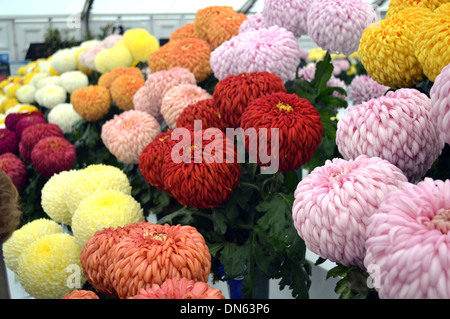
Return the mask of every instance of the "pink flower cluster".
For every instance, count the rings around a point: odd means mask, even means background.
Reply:
[[[384,95],[389,88],[383,85],[378,83],[369,76],[367,75],[356,75],[350,84],[349,89],[349,99],[354,105],[358,105],[362,103],[370,100]]]

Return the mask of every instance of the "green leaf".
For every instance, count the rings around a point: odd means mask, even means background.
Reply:
[[[232,242],[225,242],[222,251],[221,249],[219,260],[223,264],[225,273],[226,273],[225,279],[228,280],[234,279],[242,274],[248,263],[249,258],[251,255],[251,246],[248,241],[243,245],[238,245]]]
[[[327,53],[322,61],[321,61],[316,64],[316,68],[315,77],[313,81],[311,81],[312,85],[316,88],[316,90],[320,95],[320,92],[326,88],[329,81],[332,75],[334,67],[333,66],[331,62],[331,57],[329,53],[327,51]]]

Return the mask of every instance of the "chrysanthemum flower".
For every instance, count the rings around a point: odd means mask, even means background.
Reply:
[[[19,120],[20,120],[25,117],[33,115],[40,116],[44,118],[44,115],[39,111],[31,111],[33,112],[13,113],[6,115],[5,121],[5,127],[11,130],[16,131],[16,126]]]
[[[175,226],[146,223],[134,229],[116,244],[112,246],[110,256],[113,260],[113,264],[108,274],[111,283],[119,298],[128,298],[136,295],[141,288],[146,289],[155,284],[161,285],[165,280],[177,277],[184,277],[190,280],[207,282],[211,269],[211,257],[204,238],[194,227],[177,225]]]
[[[64,171],[72,169],[73,166],[76,160],[76,147],[64,138],[56,136],[49,136],[38,141],[31,151],[31,162],[38,172],[45,177],[50,177],[54,174]]]
[[[318,0],[308,9],[308,25],[307,23],[308,34],[315,43],[322,48],[332,53],[337,52],[349,55],[358,50],[361,36],[363,32],[369,25],[377,21],[377,15],[372,5],[366,2],[358,0]]]
[[[286,89],[280,77],[272,73],[266,72],[253,72],[249,73],[244,73],[236,75],[230,75],[218,82],[213,93],[213,99],[218,109],[221,116],[228,125],[235,128],[239,127],[242,114],[249,103],[255,99],[264,95],[279,92],[286,92]]]
[[[60,77],[61,81],[61,85],[67,92],[71,94],[75,89],[86,87],[89,85],[89,80],[87,75],[80,71],[72,71],[64,73]]]
[[[363,155],[349,161],[337,158],[327,162],[322,166],[315,169],[298,184],[294,194],[295,198],[292,214],[294,225],[299,235],[305,242],[308,249],[323,258],[348,266],[353,265],[364,268],[366,229],[370,216],[376,213],[378,208],[388,193],[396,189],[402,183],[407,181],[401,170],[387,161],[376,157],[370,158]]]
[[[306,0],[290,0],[288,1],[264,0],[263,15],[267,25],[272,26],[276,25],[284,28],[293,33],[296,37],[300,37],[302,35],[306,35],[308,31],[307,26],[307,17],[309,9],[310,1]]]
[[[62,299],[100,299],[98,295],[94,292],[89,290],[74,290],[70,293],[68,293],[64,295]]]
[[[184,109],[184,108],[201,100],[207,99],[212,97],[207,91],[200,87],[196,85],[190,84],[181,84],[170,89],[164,96],[162,100],[160,112],[169,128],[172,129],[176,127],[176,123],[177,119]]]
[[[203,128],[217,128],[225,131],[228,126],[226,122],[224,121],[216,104],[213,98],[201,100],[193,104],[192,104],[185,108],[179,116],[176,123],[176,127],[183,127],[194,128],[194,120],[200,120]]]
[[[17,273],[19,260],[20,255],[25,251],[28,245],[29,245],[37,239],[43,236],[55,233],[63,233],[63,227],[51,219],[40,218],[27,223],[17,230],[13,232],[12,236],[4,243],[3,248],[4,261],[6,266],[13,272]]]
[[[27,180],[27,169],[25,164],[19,157],[12,153],[5,153],[0,155],[0,169],[10,177],[15,187],[19,190],[25,187]]]
[[[135,93],[133,97],[133,101],[134,109],[138,111],[141,111],[147,113],[151,115],[160,122],[162,121],[162,117],[160,113],[160,107],[157,105],[151,104],[149,97],[148,88],[145,84]]]
[[[419,30],[420,25],[431,12],[428,8],[412,7],[403,10],[394,16],[378,22],[371,25],[365,29],[362,35],[358,51],[361,57],[361,62],[371,77],[378,83],[394,88],[410,87],[419,83],[424,79],[424,75],[422,66],[416,57],[415,52],[414,39]]]
[[[79,64],[83,67],[91,70],[95,70],[95,59],[97,54],[104,50],[104,47],[100,46],[95,46],[90,48],[89,48],[79,53],[77,60]]]
[[[159,41],[152,35],[146,30],[141,28],[134,28],[126,31],[123,36],[123,40],[125,45],[131,53],[133,57],[134,61],[144,62],[148,61],[150,54],[154,52],[159,49]]]
[[[102,86],[94,85],[90,85],[87,87],[78,89],[73,92],[70,97],[70,102],[73,106],[74,110],[82,117],[86,120],[90,122],[96,121],[100,119],[107,114],[111,106],[111,99],[110,94],[108,89]]]
[[[31,115],[22,117],[19,118],[15,126],[15,131],[19,138],[20,141],[22,134],[25,129],[31,126],[39,124],[43,124],[47,123],[44,117],[40,115],[36,115],[32,114]]]
[[[431,102],[431,118],[437,127],[442,133],[444,139],[447,144],[450,144],[450,64],[448,64],[437,77],[430,92]]]
[[[390,17],[396,14],[400,11],[408,7],[418,7],[427,8],[433,11],[441,5],[445,3],[448,3],[448,0],[390,0],[386,14],[386,17]]]
[[[5,128],[1,129],[0,130],[0,154],[9,153],[15,153],[18,151],[19,143],[19,139],[15,131]]]
[[[443,68],[450,63],[450,48],[448,40],[450,37],[450,3],[441,5],[441,6],[430,14],[429,18],[425,19],[418,29],[414,39],[415,55],[422,66],[424,73],[430,81],[434,82],[436,77],[439,75]]]
[[[37,82],[37,89],[40,89],[48,85],[53,85],[62,86],[61,83],[62,85],[61,77],[59,76],[47,76],[49,77],[45,77]]]
[[[37,142],[43,138],[51,136],[65,137],[63,131],[57,125],[48,123],[41,123],[26,128],[22,133],[19,145],[19,151],[21,156],[26,163],[31,163],[31,153],[33,149]]]
[[[158,189],[163,190],[167,193],[169,193],[165,187],[162,178],[162,166],[164,162],[164,157],[169,156],[175,143],[171,138],[172,131],[169,130],[160,134],[153,139],[153,141],[148,144],[141,153],[139,157],[139,169],[146,181],[152,186]]]
[[[16,95],[17,98],[20,103],[24,103],[29,104],[36,102],[34,96],[36,92],[36,88],[32,85],[31,84],[27,84],[22,86],[17,90]]]
[[[111,72],[105,73],[99,78],[98,85],[100,85],[104,86],[109,89],[110,89],[113,82],[118,78],[123,75],[127,75],[136,77],[140,79],[144,80],[144,77],[142,72],[139,68],[135,67],[130,67],[122,68],[124,67],[119,67],[111,70]]]
[[[370,76],[366,75],[357,75],[350,84],[348,92],[350,101],[352,101],[353,105],[357,105],[375,98],[377,98],[385,94],[389,87],[387,87],[374,81]]]
[[[79,47],[69,48],[61,49],[52,55],[51,62],[51,67],[57,72],[62,74],[69,71],[73,71],[77,70],[77,65],[76,54]]]
[[[99,52],[95,54],[94,61],[94,69],[98,72],[102,74],[108,72],[112,71],[111,70],[107,64],[109,58],[109,50],[111,50],[111,48],[108,49],[102,48]],[[127,62],[129,62],[130,54],[130,52],[127,53],[129,54],[125,57],[129,59],[128,60]],[[120,63],[120,57],[118,60],[114,60]],[[120,52],[118,53],[122,53],[124,52]]]
[[[71,133],[75,124],[82,120],[82,118],[74,109],[72,104],[68,103],[64,103],[56,106],[48,113],[48,122],[52,124],[56,124],[63,132],[65,134]]]
[[[178,41],[172,40],[174,41],[170,41],[163,45],[156,51],[151,54],[150,55],[148,61],[148,65],[152,73],[155,73],[161,71],[167,70],[169,69],[168,56],[171,50],[176,44]]]
[[[187,38],[194,38],[196,37],[194,27],[194,23],[188,23],[183,26],[177,29],[170,34],[169,40],[172,41],[176,41],[181,40]]]
[[[145,81],[141,78],[135,76],[127,75],[122,75],[113,81],[111,85],[110,90],[112,100],[120,110],[126,111],[134,109],[133,98],[135,94],[139,89],[145,85]]]
[[[257,14],[249,15],[248,18],[244,21],[242,23],[239,29],[239,33],[242,33],[248,31],[252,31],[257,30],[262,28],[266,28],[268,27],[264,17],[263,13],[255,13]]]
[[[211,19],[210,24],[207,35],[208,37],[208,41],[213,49],[217,48],[221,44],[239,33],[239,29],[241,25],[247,18],[246,14],[240,13],[224,13],[226,14],[221,14]]]
[[[281,173],[296,170],[302,165],[310,161],[322,140],[323,127],[319,113],[309,101],[299,97],[295,94],[290,94],[280,92],[266,95],[251,101],[241,116],[241,127],[245,130],[251,128],[255,128],[258,134],[251,135],[246,137],[246,147],[251,154],[250,146],[254,145],[258,145],[258,161],[261,166],[274,166],[273,160],[278,162],[278,169]],[[267,146],[264,141],[261,144],[261,129],[267,129]],[[272,134],[275,134],[279,145],[272,145]],[[271,162],[267,163],[267,161],[261,159],[263,154],[271,157]],[[279,128],[278,134],[272,133],[271,128]]]
[[[132,53],[125,45],[121,44],[116,44],[115,46],[109,49],[105,49],[104,51],[107,52],[106,59],[103,61],[107,69],[107,72],[109,72],[116,68],[124,68],[131,67],[135,61]]]
[[[101,191],[96,192],[82,200],[75,211],[72,217],[72,230],[77,243],[81,248],[85,245],[89,238],[94,235],[96,231],[102,230],[105,228],[123,226],[133,223],[140,222],[144,220],[143,210],[140,204],[131,196],[122,192],[113,190]]]
[[[33,75],[29,83],[29,84],[34,86],[37,90],[38,89],[38,85],[39,81],[47,77],[50,77],[50,74],[41,72],[37,73],[33,73]]]
[[[21,285],[30,296],[39,299],[58,299],[73,290],[69,284],[71,266],[73,270],[75,279],[78,280],[77,284],[83,285],[86,280],[81,271],[80,254],[81,249],[77,245],[73,236],[65,233],[56,233],[40,237],[32,242],[20,256],[18,267],[18,278]]]
[[[155,284],[146,289],[141,289],[137,295],[130,298],[131,299],[225,299],[221,290],[213,288],[204,282],[197,282],[183,278],[180,279],[175,277],[167,280],[161,285]]]
[[[19,102],[16,98],[10,99],[7,98],[3,100],[0,105],[0,113],[6,113],[7,110],[19,104]]]
[[[449,258],[450,242],[449,237],[450,221],[450,180],[443,181],[427,178],[417,184],[404,183],[400,188],[389,193],[381,204],[376,214],[370,217],[367,228],[366,255],[364,262],[366,267],[373,266],[377,271],[379,287],[375,286],[381,299],[450,299],[449,278]]]
[[[119,41],[123,40],[123,35],[117,34],[112,34],[110,35],[109,35],[101,41],[100,45],[104,48],[111,48],[115,46]]]
[[[155,137],[161,133],[161,128],[159,122],[151,115],[147,113],[135,110],[129,110],[117,115],[102,126],[101,139],[108,150],[120,161],[130,164],[137,164],[139,161],[139,156],[142,151]]]
[[[194,21],[194,31],[196,37],[203,40],[208,41],[208,32],[210,25],[211,20],[215,17],[221,14],[228,13],[237,13],[231,6],[210,6],[202,9],[199,9],[196,13]]]
[[[217,79],[221,80],[231,74],[238,74],[246,72],[260,72],[265,71],[273,73],[281,78],[284,82],[295,79],[297,68],[300,62],[301,53],[298,42],[292,33],[283,28],[276,26],[242,33],[223,43],[211,53],[210,64],[213,72]]]
[[[174,46],[171,49],[167,57],[168,65],[169,68],[180,67],[187,69],[194,74],[197,82],[203,82],[211,73],[211,69],[209,61],[211,53],[211,46],[207,41],[196,38],[187,38],[176,42]]]
[[[195,133],[201,134],[203,142],[199,146],[194,139],[195,135],[193,130],[189,130],[190,136],[181,136],[176,139],[176,144],[173,148],[169,156],[165,156],[162,168],[162,173],[161,177],[170,194],[182,205],[203,209],[220,206],[223,203],[230,197],[240,182],[241,172],[240,164],[237,160],[237,152],[233,141],[227,138],[224,132],[218,129],[211,136],[205,133],[206,129]],[[186,142],[184,138],[191,138]],[[174,148],[179,149],[178,153]]]
[[[35,94],[35,99],[38,104],[43,107],[50,109],[59,104],[66,102],[67,98],[67,91],[63,87],[56,85],[49,84],[42,88],[37,90]]]
[[[414,89],[400,89],[394,92],[389,92],[384,96],[364,102],[360,105],[348,108],[347,113],[342,116],[337,125],[336,143],[340,152],[346,160],[353,159],[362,154],[369,156],[378,157],[387,160],[401,169],[411,182],[422,177],[441,153],[444,146],[443,136],[431,120],[431,101],[426,95]]]
[[[16,98],[16,94],[17,90],[21,88],[22,85],[20,84],[12,84],[5,89],[5,94],[7,98]]]

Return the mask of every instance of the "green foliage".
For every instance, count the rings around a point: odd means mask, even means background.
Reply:
[[[332,277],[335,278],[340,278],[336,285],[335,291],[339,296],[340,299],[377,299],[378,295],[374,288],[369,288],[367,283],[371,280],[368,273],[363,271],[359,268],[355,266],[346,267],[340,264],[339,264],[327,273],[327,279]]]
[[[80,43],[73,37],[69,39],[67,32],[63,36],[58,28],[49,28],[45,35],[45,41],[46,47],[45,51],[40,53],[40,57],[46,58],[50,56],[54,53],[61,49],[75,47]]]

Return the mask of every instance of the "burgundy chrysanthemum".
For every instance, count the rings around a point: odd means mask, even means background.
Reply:
[[[27,178],[27,169],[25,163],[22,162],[19,157],[12,153],[5,153],[0,156],[0,169],[8,175],[17,189],[21,189],[25,186]]]
[[[38,124],[28,127],[23,131],[19,145],[19,151],[21,156],[26,163],[31,163],[31,153],[33,149],[37,142],[43,138],[51,136],[65,137],[63,132],[58,125],[46,123],[41,123],[43,124]]]
[[[35,145],[31,153],[31,161],[36,170],[44,177],[50,177],[54,174],[64,171],[72,169],[76,159],[76,147],[64,138],[56,136],[50,136],[42,139]]]
[[[31,126],[42,123],[47,123],[47,122],[44,117],[37,115],[31,115],[20,119],[17,123],[15,127],[15,131],[20,139],[22,134],[25,129]]]
[[[13,131],[6,128],[2,129],[0,129],[0,154],[8,153],[8,152],[12,153],[16,153],[18,149],[19,141],[17,134]]]
[[[31,116],[32,115],[36,115],[44,117],[41,111],[34,111],[30,113],[11,113],[6,116],[5,120],[5,124],[6,128],[10,129],[10,130],[14,131],[16,130],[16,126],[19,120],[25,117]]]

